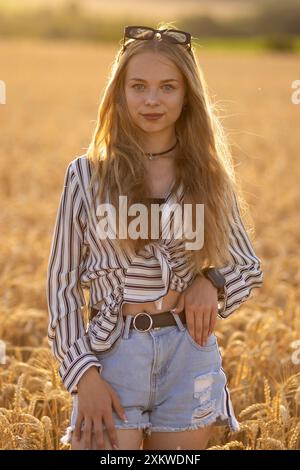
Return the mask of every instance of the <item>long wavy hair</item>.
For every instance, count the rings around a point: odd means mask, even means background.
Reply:
[[[165,56],[177,66],[184,79],[186,90],[186,104],[175,124],[175,130],[179,143],[175,164],[176,179],[171,194],[175,192],[180,182],[184,185],[184,203],[204,203],[204,246],[198,250],[186,250],[192,257],[198,270],[210,265],[218,267],[233,261],[228,248],[231,226],[235,224],[233,213],[235,198],[243,214],[247,219],[248,230],[254,230],[247,204],[242,195],[241,186],[235,173],[233,160],[225,132],[217,113],[217,109],[210,100],[205,79],[192,48],[192,55],[183,45],[173,44],[165,40],[133,40],[123,52],[121,46],[117,53],[99,106],[97,123],[87,150],[87,157],[91,163],[92,169],[91,187],[97,179],[100,184],[97,194],[100,202],[107,202],[107,193],[118,214],[119,206],[119,195],[126,195],[128,205],[139,202],[148,205],[145,196],[148,190],[145,164],[146,156],[142,147],[141,133],[132,120],[126,102],[124,89],[126,69],[131,58],[135,55],[150,51]],[[124,248],[131,246],[136,252],[154,239],[140,239],[134,240],[129,237],[125,239],[117,239]],[[158,25],[157,29],[171,27],[165,23]]]

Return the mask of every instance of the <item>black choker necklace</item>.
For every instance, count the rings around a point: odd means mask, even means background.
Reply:
[[[178,142],[178,138],[176,136],[176,143],[172,147],[165,151],[157,153],[151,153],[149,152],[145,154],[147,155],[149,160],[153,160],[156,157],[162,156],[168,153],[173,150],[177,146]]]

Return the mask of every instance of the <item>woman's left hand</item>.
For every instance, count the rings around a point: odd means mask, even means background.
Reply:
[[[184,310],[186,314],[186,321],[189,332],[193,339],[202,346],[205,346],[208,337],[213,331],[217,320],[218,304],[218,293],[217,289],[210,280],[202,276],[197,276],[191,285],[183,292],[181,294],[175,309],[171,310],[177,314]]]

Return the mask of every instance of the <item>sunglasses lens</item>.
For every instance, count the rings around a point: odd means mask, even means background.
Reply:
[[[175,43],[186,43],[186,39],[187,39],[185,34],[181,32],[169,31],[167,31],[164,33],[168,38],[169,39]]]
[[[137,28],[132,28],[129,30],[129,34],[130,38],[139,39],[151,39],[153,35],[153,31],[140,27],[135,27]]]

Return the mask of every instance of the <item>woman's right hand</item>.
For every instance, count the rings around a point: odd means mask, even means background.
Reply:
[[[76,440],[83,440],[84,449],[91,449],[92,445],[92,430],[94,430],[95,440],[100,449],[104,449],[104,441],[102,421],[104,421],[109,438],[113,448],[119,446],[116,431],[113,420],[112,411],[113,407],[123,421],[125,417],[125,412],[121,404],[119,397],[112,387],[101,377],[97,367],[93,366],[86,371],[80,379],[77,385],[78,393],[78,414],[74,431]],[[81,432],[81,425],[84,420],[84,428]]]

